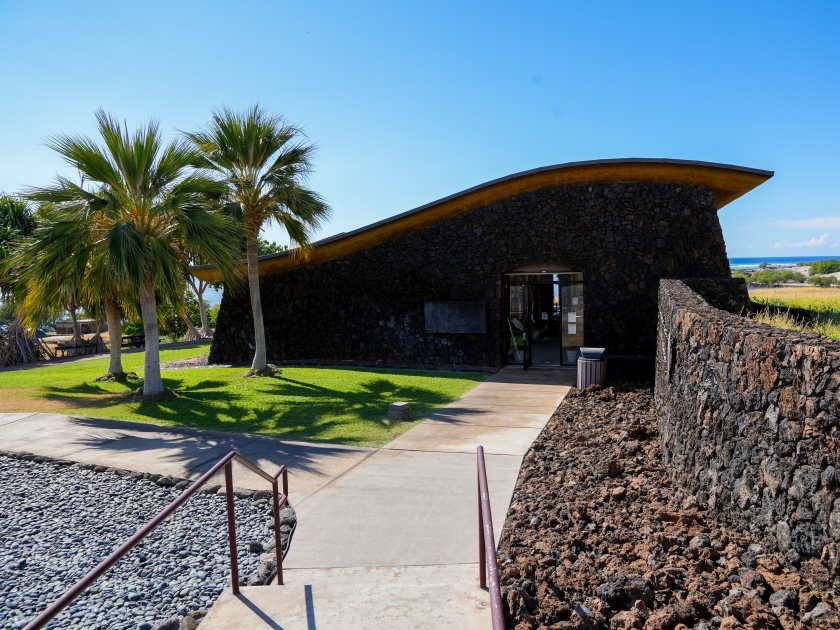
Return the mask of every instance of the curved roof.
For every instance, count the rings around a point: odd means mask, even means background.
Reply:
[[[732,165],[686,160],[646,158],[626,158],[566,163],[524,171],[488,182],[348,233],[342,233],[315,243],[305,258],[296,254],[297,250],[259,257],[259,274],[264,275],[281,272],[341,257],[399,237],[507,198],[553,186],[592,183],[647,181],[709,186],[713,189],[718,210],[773,176],[774,172]],[[200,279],[215,282],[223,280],[218,271],[211,265],[191,267],[190,272]]]

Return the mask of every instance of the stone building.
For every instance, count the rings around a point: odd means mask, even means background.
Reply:
[[[259,268],[269,361],[498,368],[508,364],[557,366],[573,364],[580,345],[605,347],[615,363],[655,355],[659,279],[722,278],[731,275],[717,210],[772,177],[773,172],[713,163],[658,159],[622,159],[571,163],[541,168],[498,179],[368,226],[318,242],[306,260],[289,251],[262,257]],[[211,363],[248,363],[253,355],[253,328],[247,291],[237,295],[225,290],[210,356]],[[195,267],[194,273],[205,280],[221,280],[213,267]]]

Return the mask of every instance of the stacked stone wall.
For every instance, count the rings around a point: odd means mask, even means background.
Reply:
[[[728,276],[728,262],[712,190],[706,187],[646,182],[557,186],[516,196],[341,258],[260,278],[269,360],[341,362],[414,366],[501,367],[505,361],[503,272],[530,262],[561,263],[584,272],[584,332],[586,345],[605,347],[610,355],[653,355],[655,351],[658,279]],[[253,328],[248,295],[225,292],[210,357],[211,363],[246,363],[253,355]],[[486,302],[486,334],[442,334],[425,332],[424,301],[473,300]]]
[[[786,565],[800,568],[804,575],[818,585],[840,592],[840,495],[836,473],[840,451],[840,344],[821,335],[777,328],[714,308],[681,281],[665,280],[660,283],[655,399],[663,453],[671,479],[692,493],[722,521],[758,539]]]

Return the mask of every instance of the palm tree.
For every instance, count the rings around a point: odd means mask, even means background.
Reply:
[[[225,200],[228,213],[237,218],[246,230],[247,269],[255,336],[255,351],[250,374],[263,373],[267,367],[265,335],[260,295],[258,267],[258,241],[261,229],[268,222],[275,221],[285,229],[292,243],[298,245],[300,254],[310,244],[312,235],[330,215],[330,209],[320,196],[305,185],[313,169],[312,164],[315,146],[298,141],[301,131],[281,117],[267,114],[258,104],[239,114],[227,108],[213,112],[207,131],[185,134],[206,159],[201,164],[215,171],[219,179],[226,187]]]
[[[190,168],[202,158],[186,143],[177,141],[164,145],[156,122],[152,121],[131,134],[112,116],[99,109],[96,115],[102,146],[85,136],[55,136],[47,143],[84,177],[81,186],[60,175],[51,187],[30,189],[26,197],[41,204],[48,204],[51,220],[27,250],[30,260],[42,259],[39,273],[49,276],[51,262],[79,257],[106,274],[113,284],[139,301],[146,342],[143,395],[155,395],[164,391],[160,370],[156,292],[165,296],[175,296],[182,285],[182,257],[177,243],[186,243],[215,265],[230,283],[237,279],[235,264],[241,253],[241,231],[234,221],[217,211],[217,201],[225,190],[223,185]]]

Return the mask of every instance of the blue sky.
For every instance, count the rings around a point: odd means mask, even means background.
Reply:
[[[521,170],[568,161],[621,157],[665,157],[714,161],[775,170],[774,179],[720,211],[729,256],[788,256],[840,254],[840,205],[835,191],[840,165],[840,39],[836,35],[840,6],[837,2],[457,2],[171,2],[115,3],[0,0],[0,191],[47,183],[63,165],[42,143],[50,133],[93,133],[93,111],[100,106],[135,124],[155,116],[168,134],[201,127],[213,107],[261,104],[299,124],[320,148],[312,185],[332,203],[335,219],[319,236],[351,230],[483,182]],[[268,238],[286,242],[278,230],[269,228]]]

